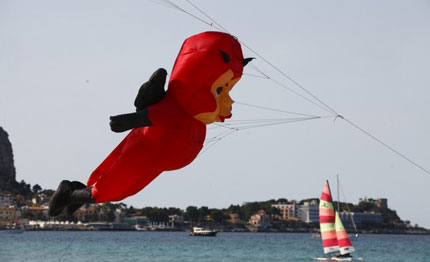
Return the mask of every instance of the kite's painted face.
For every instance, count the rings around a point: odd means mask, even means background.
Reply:
[[[231,118],[232,107],[233,101],[229,94],[234,85],[238,82],[242,75],[244,66],[252,59],[250,58],[244,59],[240,44],[236,38],[226,33],[218,32],[204,32],[189,38],[185,41],[178,55],[170,78],[168,94],[172,95],[180,107],[190,116],[204,124],[209,124],[215,122],[222,122],[227,118]]]
[[[216,102],[217,106],[214,112],[199,113],[193,117],[205,124],[209,124],[215,122],[224,122],[225,118],[231,118],[232,105],[234,102],[230,97],[229,93],[233,87],[240,79],[240,77],[233,78],[234,74],[232,70],[229,69],[219,77],[215,80],[211,86],[211,92]]]

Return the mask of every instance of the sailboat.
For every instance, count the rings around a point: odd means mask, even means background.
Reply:
[[[328,181],[327,181],[323,189],[320,200],[319,209],[320,229],[322,242],[325,254],[333,253],[334,255],[330,257],[317,258],[317,260],[324,261],[344,261],[363,260],[362,258],[354,259],[350,254],[355,251],[341,220],[338,211],[335,210],[333,203],[330,187]]]

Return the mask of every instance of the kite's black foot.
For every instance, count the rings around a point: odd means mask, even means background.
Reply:
[[[71,199],[70,203],[66,208],[67,213],[69,216],[73,215],[74,212],[79,209],[82,205],[83,204],[74,204],[72,200],[75,190],[85,189],[86,187],[86,185],[78,181],[73,181],[72,184],[73,190],[71,193]]]
[[[71,195],[71,199],[70,203],[67,207],[66,209],[69,216],[73,215],[74,212],[79,209],[82,205],[91,203],[95,203],[95,199],[92,196],[91,191],[91,187],[87,188],[83,183],[77,182],[76,186],[78,186],[73,191]]]
[[[76,211],[84,205],[82,204],[72,204],[68,206],[67,207],[66,209],[68,216],[72,216],[74,213]]]
[[[89,203],[94,203],[95,201],[91,195],[91,189],[86,187],[86,185],[82,183],[77,181],[73,181],[63,180],[59,185],[56,191],[52,197],[49,204],[49,216],[59,216],[66,207],[67,215],[71,215],[84,204]]]
[[[48,212],[49,216],[57,216],[63,211],[66,206],[70,204],[70,201],[73,184],[70,181],[66,180],[62,180],[57,189],[53,195],[49,203],[49,210]]]

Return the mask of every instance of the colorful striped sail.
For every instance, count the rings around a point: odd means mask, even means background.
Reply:
[[[336,232],[335,221],[335,215],[334,208],[329,187],[328,182],[327,182],[324,187],[321,195],[319,207],[319,211],[320,227],[322,242],[324,249],[325,254],[333,252],[339,251],[338,241]]]
[[[335,223],[335,225],[337,240],[339,248],[340,254],[348,254],[355,251],[354,247],[353,247],[346,231],[341,220],[338,212],[336,212]]]

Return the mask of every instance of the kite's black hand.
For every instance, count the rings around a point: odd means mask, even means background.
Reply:
[[[164,68],[159,68],[153,73],[148,81],[143,84],[140,88],[137,96],[135,100],[134,104],[136,108],[136,111],[140,111],[158,102],[165,96],[166,92],[164,89],[164,87],[166,80],[167,72]]]
[[[150,126],[152,124],[151,123],[148,118],[147,114],[147,110],[143,110],[135,113],[124,114],[110,117],[110,122],[111,130],[115,132],[122,132],[138,127]]]

